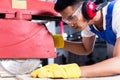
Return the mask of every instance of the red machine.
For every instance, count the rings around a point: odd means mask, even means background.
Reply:
[[[54,43],[52,38],[50,34],[45,25],[36,23],[31,21],[32,20],[59,20],[60,18],[56,12],[54,10],[54,3],[50,2],[45,2],[38,0],[0,0],[0,58],[52,58],[56,57],[56,55],[54,49]],[[52,29],[52,26],[51,27]]]

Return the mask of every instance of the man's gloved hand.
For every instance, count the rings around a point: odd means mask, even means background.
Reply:
[[[31,72],[30,76],[31,74],[31,77],[36,78],[79,78],[81,75],[81,71],[79,66],[75,63],[71,64],[62,65],[54,64],[50,64],[35,70],[36,71]]]
[[[55,48],[63,48],[64,46],[64,41],[63,36],[59,34],[54,34],[56,35],[52,35],[54,43]]]

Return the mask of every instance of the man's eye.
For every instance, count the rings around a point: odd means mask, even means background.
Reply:
[[[72,16],[67,19],[69,20],[73,20],[77,17],[74,16]]]
[[[68,20],[73,19],[73,16],[70,16],[69,18],[68,16]]]

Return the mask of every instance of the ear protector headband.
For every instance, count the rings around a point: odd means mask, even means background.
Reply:
[[[82,13],[85,18],[89,20],[94,18],[96,14],[96,12],[103,8],[106,4],[107,6],[107,0],[106,0],[101,3],[97,5],[96,2],[93,2],[89,0],[87,1],[85,1],[82,6]]]

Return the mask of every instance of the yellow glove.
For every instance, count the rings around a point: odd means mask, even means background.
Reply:
[[[81,71],[79,66],[75,63],[71,64],[62,65],[54,64],[50,64],[43,67],[35,70],[36,71],[31,72],[30,76],[31,74],[31,77],[35,78],[39,77],[37,78],[79,78],[81,75]]]
[[[57,34],[53,35],[52,35],[54,43],[55,48],[63,48],[64,46],[64,40],[62,36],[63,35]]]

